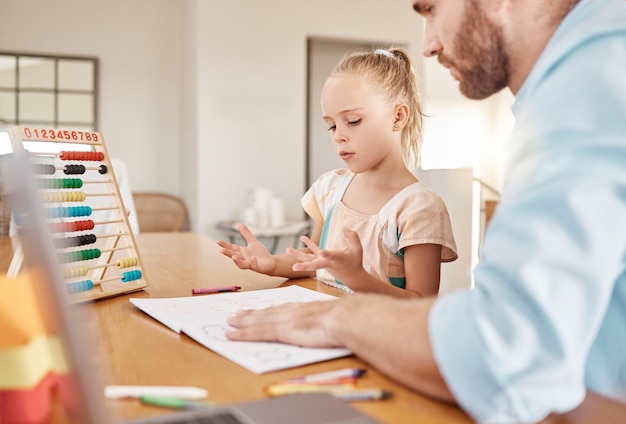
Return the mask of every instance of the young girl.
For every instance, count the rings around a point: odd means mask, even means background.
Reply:
[[[302,206],[315,222],[311,237],[301,238],[307,247],[303,249],[288,249],[285,255],[271,255],[244,224],[239,227],[247,245],[243,247],[220,241],[221,253],[233,259],[237,266],[266,274],[291,278],[308,276],[351,291],[384,293],[397,296],[427,296],[437,294],[440,280],[440,264],[458,258],[448,212],[442,199],[416,178],[411,170],[417,162],[422,120],[415,75],[409,57],[403,49],[394,49],[352,53],[344,58],[334,69],[324,85],[321,96],[322,112],[337,153],[348,167],[324,173],[302,197]]]

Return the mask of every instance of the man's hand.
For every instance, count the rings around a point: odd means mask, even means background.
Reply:
[[[327,327],[330,317],[339,301],[327,301],[283,304],[260,310],[248,310],[240,311],[229,318],[228,323],[236,329],[225,334],[230,340],[248,341],[272,341],[310,347],[341,347],[340,343],[331,336]]]

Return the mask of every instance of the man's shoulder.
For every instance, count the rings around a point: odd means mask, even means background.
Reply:
[[[557,29],[545,48],[518,94],[518,98],[525,96],[527,92],[532,92],[537,89],[552,72],[582,58],[574,67],[568,67],[573,72],[579,74],[587,70],[582,68],[586,61],[598,71],[610,67],[610,60],[620,60],[620,58],[599,50],[608,50],[612,44],[623,42],[626,32],[626,0],[583,0],[569,13]],[[593,43],[594,49],[586,48]]]

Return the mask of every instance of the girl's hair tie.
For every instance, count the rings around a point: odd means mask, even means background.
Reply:
[[[392,53],[386,50],[382,49],[378,49],[374,51],[376,52],[374,53],[382,55],[389,57],[395,57]]]

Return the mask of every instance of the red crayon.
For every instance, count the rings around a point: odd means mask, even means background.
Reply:
[[[192,294],[203,294],[214,293],[233,292],[241,290],[241,286],[228,286],[224,287],[204,288],[193,288],[192,290]]]

